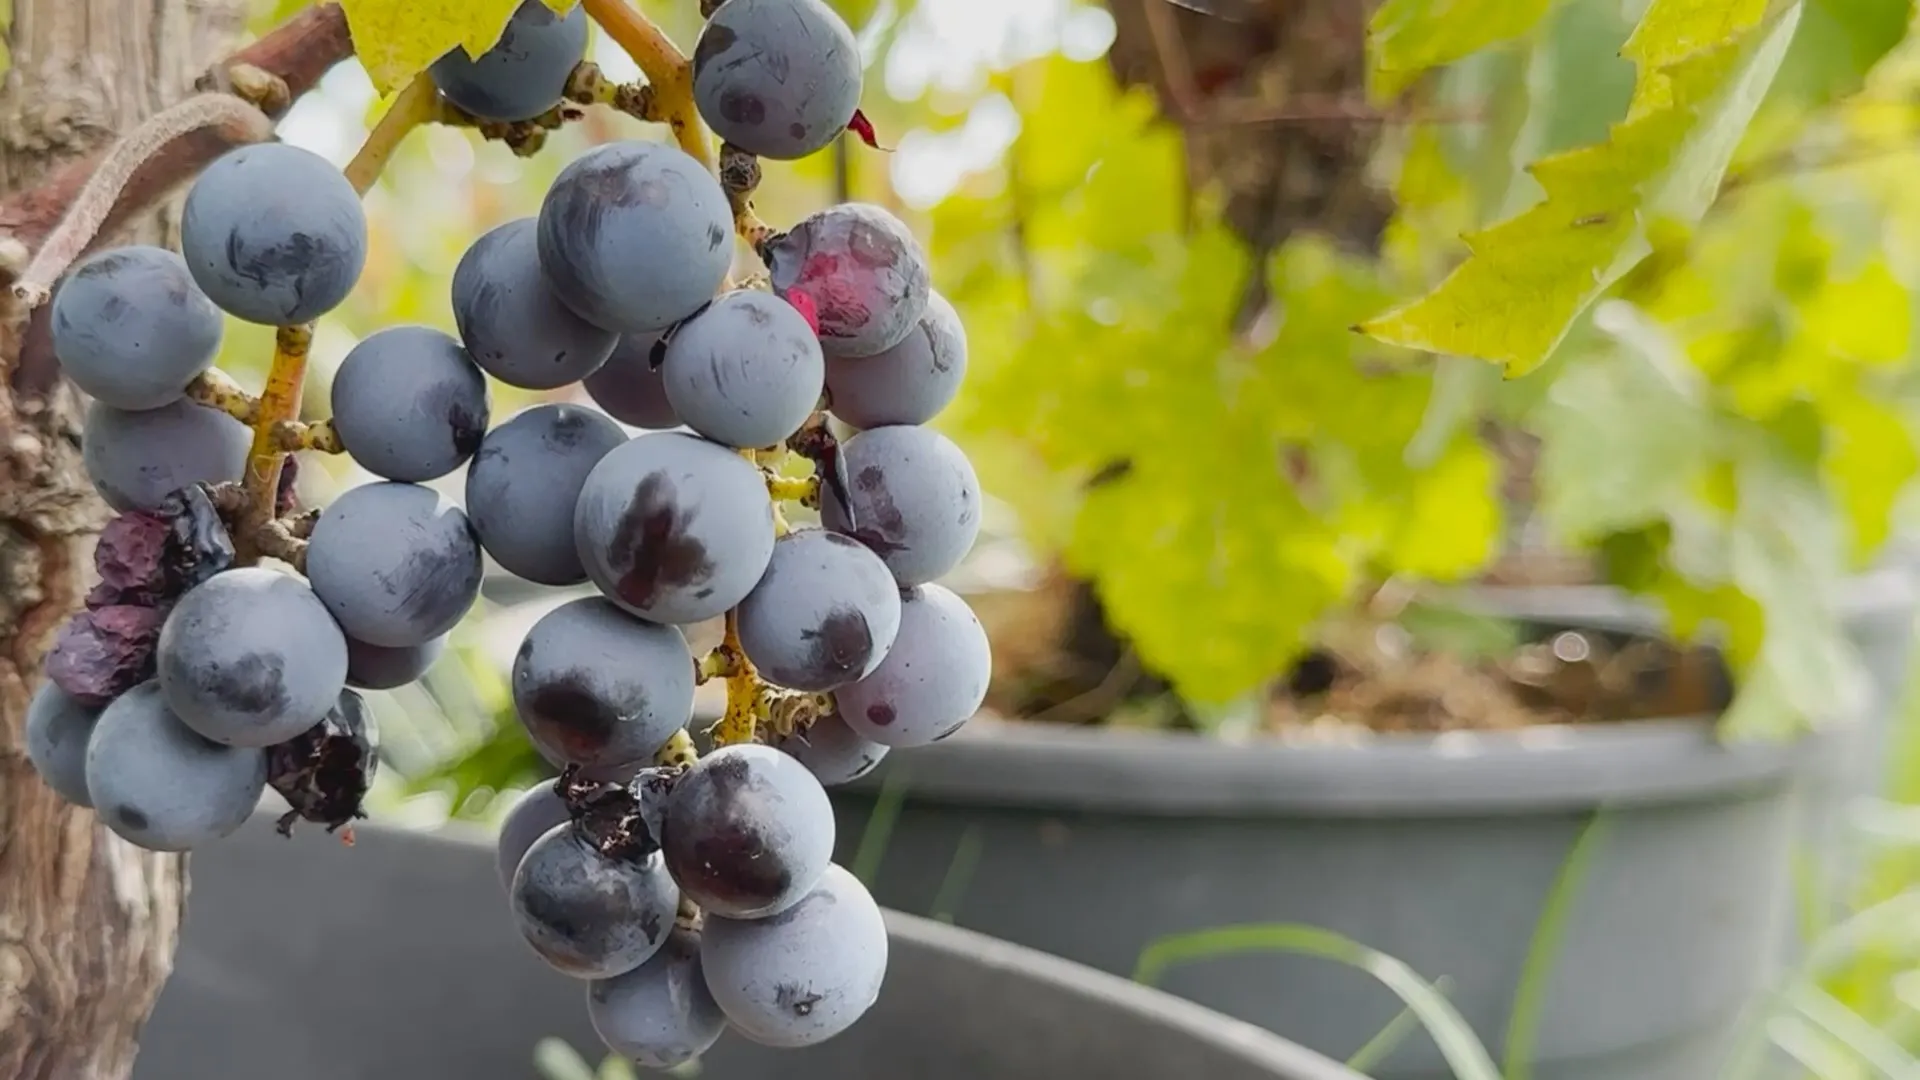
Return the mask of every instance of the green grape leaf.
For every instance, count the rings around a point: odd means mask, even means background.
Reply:
[[[1537,24],[1551,6],[1550,0],[1386,0],[1371,19],[1367,33],[1370,57],[1369,94],[1379,100],[1397,97],[1425,71],[1457,61],[1493,44],[1521,36]]]
[[[452,49],[462,48],[475,57],[497,43],[508,21],[522,0],[341,0],[355,49],[378,94],[393,93]],[[571,10],[578,0],[542,0],[559,14]]]
[[[1639,72],[1628,113],[1606,142],[1540,159],[1530,167],[1546,198],[1520,215],[1465,237],[1470,255],[1433,292],[1360,325],[1360,331],[1382,342],[1497,362],[1515,375],[1536,368],[1564,338],[1577,316],[1651,251],[1650,234],[1696,223],[1714,199],[1731,156],[1780,66],[1799,19],[1799,2],[1768,14],[1763,0],[1655,0],[1623,49]]]

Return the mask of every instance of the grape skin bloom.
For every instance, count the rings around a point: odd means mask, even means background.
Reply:
[[[628,438],[612,420],[581,406],[548,403],[528,408],[487,434],[469,468],[465,488],[466,510],[481,545],[509,574],[539,584],[562,587],[587,581],[587,574],[574,540],[573,513],[589,474],[604,457]]]
[[[803,295],[817,316],[822,347],[828,357],[870,357],[900,343],[912,332],[928,301],[931,285],[926,254],[903,222],[880,207],[865,203],[844,203],[817,212],[766,244],[765,259],[773,291],[791,302]]]
[[[599,596],[572,600],[541,617],[529,631],[514,659],[511,677],[512,695],[517,715],[533,743],[548,757],[587,767],[616,768],[649,758],[693,717],[694,663],[684,635],[676,628],[634,618]]]
[[[692,58],[694,99],[702,118],[722,139],[758,157],[774,160],[796,160],[825,148],[847,127],[859,105],[863,83],[859,45],[845,21],[821,0],[728,0],[709,18],[696,44]]]
[[[484,560],[464,513],[433,490],[412,484],[385,482],[355,487],[336,498],[316,523],[307,550],[307,573],[313,589],[347,635],[371,644],[392,647],[418,646],[451,630],[478,599]]]
[[[751,1040],[771,1047],[794,1048],[819,1044],[847,1029],[874,1004],[883,982],[888,958],[888,935],[882,912],[864,886],[844,868],[833,864],[803,899],[775,916],[757,921],[710,917],[703,932],[701,954],[706,983],[733,1027]]]
[[[725,294],[677,330],[666,348],[661,377],[669,404],[686,425],[707,438],[742,450],[780,445],[804,423],[817,404],[824,386],[825,364],[819,341],[802,315],[779,297],[755,290],[740,290]]]
[[[610,416],[623,424],[656,431],[681,427],[681,421],[668,400],[660,372],[651,367],[651,352],[660,335],[650,333],[637,335],[623,335],[606,363],[584,380],[583,386],[591,399]]]
[[[869,677],[836,691],[836,704],[845,723],[859,736],[895,748],[923,746],[949,736],[974,715],[984,701],[992,671],[990,646],[984,629],[965,601],[944,586],[928,583],[909,592],[903,600],[900,630],[888,655]]]
[[[955,568],[972,548],[980,528],[980,484],[965,453],[947,437],[931,429],[914,426],[891,426],[866,430],[841,444],[849,483],[852,517],[829,486],[822,494],[821,519],[827,528],[854,536],[878,554],[903,588],[932,582]]]
[[[502,224],[476,240],[458,262],[452,281],[452,304],[458,331],[475,364],[510,386],[538,390],[556,389],[589,377],[606,362],[619,337],[583,320],[554,296],[539,266],[535,218],[527,217]]]
[[[826,384],[833,416],[858,429],[898,425],[919,425],[933,420],[957,396],[967,369],[967,340],[959,315],[948,300],[935,290],[911,333],[898,344],[871,357],[831,359],[826,365]]]
[[[137,411],[120,410],[96,401],[88,405],[82,437],[83,459],[89,478],[110,507],[120,512],[159,509],[175,491],[202,481],[213,485],[241,480],[252,435],[248,427],[224,413],[182,399],[156,409]]]
[[[588,323],[627,335],[661,331],[690,316],[712,299],[727,275],[734,255],[733,213],[718,180],[694,158],[675,147],[632,140],[601,144],[564,167],[550,187],[538,215],[537,246],[541,265],[557,297]]]
[[[126,692],[101,713],[88,747],[86,769],[88,792],[102,822],[123,839],[149,851],[183,852],[232,834],[252,815],[267,785],[267,760],[263,750],[216,745],[196,734],[168,709],[157,681],[150,680]]]
[[[514,875],[521,861],[534,842],[556,827],[571,820],[567,805],[551,783],[542,783],[523,792],[502,820],[496,841],[496,859],[498,872],[504,889],[511,889]]]
[[[86,785],[85,765],[88,743],[101,710],[83,706],[51,681],[43,683],[29,703],[25,724],[25,740],[28,757],[42,781],[65,801],[84,808],[93,806]]]
[[[764,573],[773,550],[773,506],[760,470],[733,451],[694,436],[672,431],[637,436],[605,456],[586,480],[576,509],[574,537],[589,577],[607,598],[647,620],[684,626],[716,617],[740,603]]]
[[[539,956],[559,972],[579,979],[608,978],[637,968],[661,948],[674,924],[680,893],[657,854],[634,860],[610,858],[594,848],[578,827],[570,823],[555,827],[535,841],[518,864],[510,891],[511,909],[523,935]]]
[[[172,251],[147,245],[133,245],[96,252],[68,272],[52,298],[50,317],[54,352],[65,374],[90,397],[121,410],[157,409],[180,399],[187,385],[212,365],[223,336],[222,313],[195,283],[183,259]]]
[[[767,571],[740,605],[738,621],[741,646],[762,674],[779,686],[810,692],[826,691],[866,676],[883,660],[899,628],[901,604],[897,585],[885,563],[857,540],[822,529],[800,529],[777,540]]]
[[[786,909],[806,895],[829,865],[837,832],[831,805],[820,783],[796,760],[769,747],[749,744],[722,747],[699,761],[676,784],[665,802],[660,840],[667,866],[687,896],[711,914],[740,918],[763,918]]]
[[[823,786],[831,787],[849,783],[870,773],[885,758],[890,748],[856,733],[836,711],[819,718],[803,731],[798,730],[788,735],[775,735],[769,744],[795,758],[808,768]]]
[[[348,663],[346,638],[306,582],[261,566],[224,570],[179,599],[161,630],[157,653],[159,680],[170,710],[203,738],[226,745],[262,748],[296,737],[319,723],[336,705],[345,686]]]
[[[513,122],[536,118],[560,102],[573,69],[585,57],[589,19],[583,6],[576,6],[562,17],[538,0],[527,0],[512,14],[497,43],[476,58],[457,46],[431,65],[428,72],[439,90],[452,104],[482,120]]]
[[[726,1019],[706,986],[699,962],[699,935],[676,927],[661,950],[633,971],[607,979],[592,980],[587,989],[589,1021],[608,1049],[648,1069],[668,1069],[684,1064],[708,1050],[724,1032]]]
[[[334,427],[343,447],[356,463],[383,479],[421,483],[448,475],[472,457],[486,434],[491,409],[490,394],[484,378],[459,341],[443,332],[426,326],[408,325],[385,328],[360,341],[345,357],[334,377],[331,392]]]
[[[235,148],[215,161],[195,179],[184,205],[180,230],[182,255],[199,286],[217,306],[245,321],[272,326],[291,326],[313,321],[339,305],[356,285],[367,257],[368,229],[360,197],[341,172],[317,154],[285,143],[269,142]]]

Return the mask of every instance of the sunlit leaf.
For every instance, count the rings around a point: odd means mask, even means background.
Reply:
[[[1394,98],[1425,71],[1459,60],[1495,43],[1518,37],[1533,27],[1550,8],[1550,0],[1387,0],[1375,13],[1369,25],[1369,92],[1377,98]]]
[[[1776,72],[1799,19],[1797,2],[1768,15],[1757,0],[1710,4],[1692,0],[1655,0],[1624,49],[1638,66],[1638,79],[1627,117],[1604,143],[1543,159],[1532,166],[1547,198],[1521,215],[1468,237],[1469,258],[1429,295],[1367,322],[1360,329],[1383,342],[1494,361],[1517,373],[1536,367],[1564,337],[1573,320],[1649,251],[1648,231],[1658,223],[1693,224],[1711,204],[1731,155]]]

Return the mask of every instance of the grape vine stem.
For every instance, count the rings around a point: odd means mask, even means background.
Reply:
[[[438,91],[427,73],[421,72],[399,92],[344,170],[345,175],[356,191],[364,196],[372,187],[402,141],[417,127],[433,122],[440,114]]]
[[[653,105],[668,126],[679,146],[711,172],[716,170],[714,151],[695,107],[692,90],[692,69],[688,58],[655,23],[626,0],[581,0],[581,6],[592,20],[637,63],[653,88]]]
[[[243,483],[248,501],[245,516],[235,541],[242,566],[255,560],[260,553],[257,535],[276,518],[278,488],[285,456],[275,437],[275,426],[284,421],[297,421],[313,336],[312,324],[278,328],[274,356],[253,424],[253,438]]]
[[[763,688],[757,672],[745,653],[740,641],[738,609],[727,611],[724,618],[724,636],[720,649],[731,657],[731,669],[726,676],[726,706],[722,717],[715,726],[713,735],[716,746],[738,745],[754,742],[758,728],[758,714]]]

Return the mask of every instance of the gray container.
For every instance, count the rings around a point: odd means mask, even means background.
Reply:
[[[176,969],[143,1036],[134,1080],[534,1080],[533,1048],[542,1037],[561,1036],[594,1063],[604,1054],[586,1019],[583,985],[550,971],[534,957],[508,919],[489,840],[462,831],[434,837],[364,826],[353,849],[313,832],[283,841],[263,816],[235,836],[195,854],[189,913]],[[890,960],[886,985],[874,1010],[839,1038],[805,1051],[768,1051],[727,1035],[703,1063],[706,1080],[1361,1080],[1349,1070],[1245,1023],[1050,956],[917,918],[889,912]]]
[[[976,722],[942,745],[894,754],[873,777],[835,793],[842,861],[876,867],[870,883],[881,901],[1125,975],[1149,946],[1167,937],[1244,924],[1299,924],[1333,931],[1402,961],[1446,990],[1497,1057],[1516,1015],[1536,1080],[1706,1080],[1721,1061],[1746,1008],[1772,975],[1791,926],[1790,866],[1797,840],[1828,831],[1843,796],[1878,786],[1869,769],[1887,728],[1883,718],[1837,726],[1795,745],[1720,746],[1705,719],[1508,732],[1389,736],[1349,745],[1232,744],[1191,735]],[[1286,952],[1247,951],[1174,966],[1159,985],[1339,1058],[1351,1056],[1402,1013],[1401,1001],[1364,972]],[[1903,678],[1912,614],[1911,584],[1903,573],[1860,591],[1850,629],[1876,671],[1874,697],[1884,705]],[[1603,589],[1482,592],[1484,602],[1536,622],[1628,630],[1649,625],[1646,611]],[[1452,1077],[1431,1040],[1417,1030],[1372,1072],[1383,1080],[1441,1080]]]

